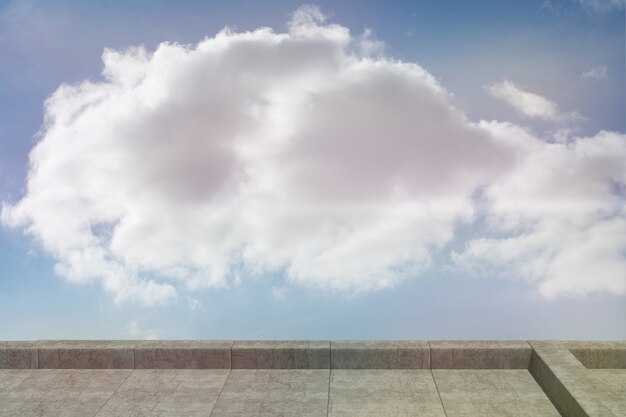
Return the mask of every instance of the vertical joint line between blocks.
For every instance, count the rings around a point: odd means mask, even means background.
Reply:
[[[432,363],[432,347],[429,340],[427,341],[428,345],[429,361],[429,369],[432,371],[433,368]],[[433,378],[434,380],[434,375]],[[432,372],[430,373],[432,374]]]

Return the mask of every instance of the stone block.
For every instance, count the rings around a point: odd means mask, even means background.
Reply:
[[[39,354],[39,369],[134,369],[134,349],[137,342],[133,341],[64,341],[41,341],[37,343]]]
[[[431,369],[528,369],[530,361],[532,349],[526,341],[430,341],[431,353]]]
[[[330,341],[238,341],[233,343],[232,352],[232,369],[330,369]]]
[[[35,342],[23,341],[10,341],[5,342],[0,342],[0,369],[34,369],[38,368],[38,354]]]
[[[140,341],[135,348],[135,369],[231,369],[231,355],[232,341]]]
[[[577,341],[575,342],[565,342],[564,344],[577,359],[588,369],[626,369],[626,341]]]
[[[428,342],[424,341],[331,341],[331,369],[430,369],[430,351]]]

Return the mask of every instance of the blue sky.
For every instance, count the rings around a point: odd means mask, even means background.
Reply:
[[[626,335],[626,244],[622,235],[626,221],[626,156],[624,8],[620,1],[322,2],[302,8],[302,2],[282,1],[262,6],[254,2],[80,2],[6,1],[0,3],[0,198],[4,205],[0,239],[0,339],[87,338],[329,339],[390,338],[623,339]],[[231,30],[220,38],[216,34],[227,26]]]

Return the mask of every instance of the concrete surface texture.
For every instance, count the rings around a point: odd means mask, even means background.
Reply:
[[[601,365],[603,369],[596,369],[584,366],[569,349],[581,349],[581,342],[574,343],[547,341],[530,342],[533,349],[531,361],[529,369],[548,396],[564,415],[576,417],[593,416],[626,416],[626,362],[621,354],[613,353],[626,350],[626,342],[618,342],[604,343],[612,346],[611,358],[605,360],[598,358],[590,363]],[[596,342],[586,345],[589,350],[597,350],[600,344]],[[614,369],[607,369],[607,363],[611,364]]]
[[[36,342],[0,342],[0,416],[106,416],[110,417],[175,416],[550,416],[626,416],[626,342],[489,341],[177,341],[40,341]]]

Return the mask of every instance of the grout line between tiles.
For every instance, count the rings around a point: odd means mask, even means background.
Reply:
[[[329,416],[329,409],[331,388],[331,384],[332,364],[332,341],[329,341],[329,376],[328,385],[327,406],[327,417]]]
[[[107,399],[102,406],[98,409],[94,415],[94,417],[98,415],[104,408],[113,396],[117,393],[119,389],[126,381],[135,370],[133,368],[124,379]]]
[[[435,385],[440,402],[445,416],[447,417],[447,413],[444,406],[442,397],[441,396],[433,371],[432,366],[432,347],[430,343],[430,341],[427,341],[429,348],[429,353],[431,361],[430,366],[430,370],[431,376]]]
[[[228,373],[227,377],[221,389],[215,402],[214,403],[212,408],[209,414],[209,417],[211,417],[212,416],[216,406],[226,385],[229,378],[232,373],[232,369],[230,369]]]
[[[33,376],[34,370],[30,369],[30,372],[26,378],[25,378],[21,381],[15,386],[10,389],[12,390],[21,386],[27,380]]]
[[[437,391],[438,396],[440,400],[444,414],[447,417],[447,413],[445,409],[445,406],[438,387],[437,382],[436,380],[433,372],[431,368],[430,372]]]

